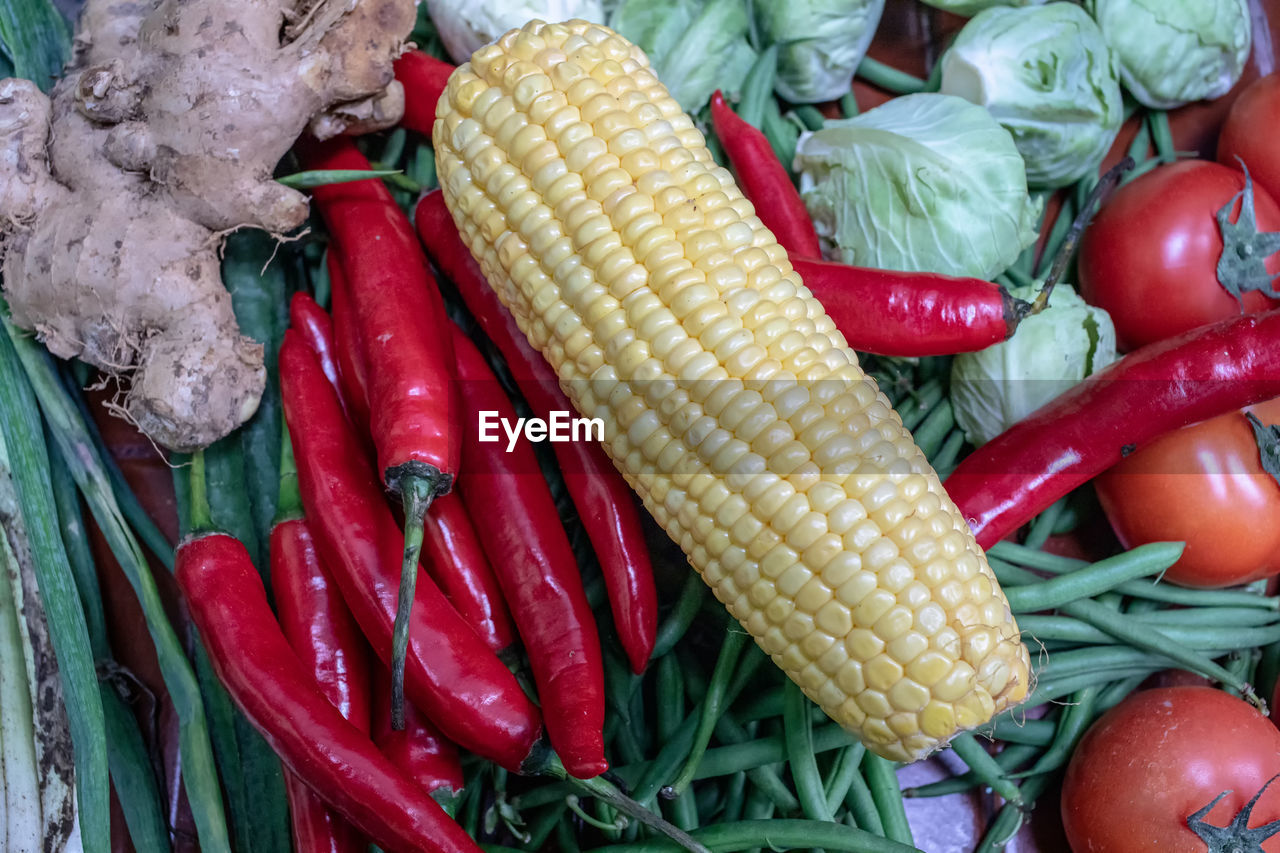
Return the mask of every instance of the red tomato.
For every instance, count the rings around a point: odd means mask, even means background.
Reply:
[[[1227,790],[1231,792],[1203,818],[1213,826],[1225,827],[1280,769],[1280,731],[1247,702],[1215,689],[1203,687],[1173,687],[1139,691],[1102,716],[1085,734],[1072,757],[1063,782],[1061,809],[1067,840],[1074,853],[1132,853],[1143,850],[1164,853],[1204,853],[1207,845],[1187,826],[1187,819]],[[1254,808],[1249,826],[1255,828],[1280,817],[1280,782],[1265,791]],[[1260,846],[1267,853],[1280,852],[1280,836],[1273,836]],[[1255,850],[1259,847],[1243,846],[1239,850]]]
[[[1280,147],[1276,145],[1275,133],[1280,127],[1280,71],[1257,80],[1245,89],[1231,107],[1219,136],[1217,158],[1219,162],[1233,168],[1239,168],[1237,157],[1244,161],[1257,185],[1266,189],[1275,198],[1280,198]]]
[[[1255,435],[1242,411],[1251,411],[1265,424],[1280,423],[1280,397],[1238,412],[1233,412],[1168,434],[1132,454],[1094,481],[1099,500],[1122,544],[1127,548],[1155,541],[1186,541],[1187,547],[1181,559],[1164,575],[1166,580],[1193,587],[1219,587],[1237,585],[1280,573],[1280,483],[1263,471]]]
[[[1218,282],[1217,265],[1224,245],[1215,214],[1245,187],[1243,172],[1207,161],[1186,161],[1162,166],[1117,190],[1082,236],[1078,268],[1080,293],[1087,302],[1106,309],[1114,322],[1120,349],[1133,349],[1239,313],[1240,305]],[[1280,207],[1266,191],[1255,184],[1254,200],[1259,230],[1280,231]],[[1263,311],[1274,303],[1258,292],[1249,292],[1243,301],[1246,312]],[[1280,255],[1269,258],[1266,267],[1272,275],[1280,273]]]

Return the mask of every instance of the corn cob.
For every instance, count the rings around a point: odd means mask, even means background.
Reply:
[[[702,136],[653,74],[642,51],[605,27],[578,21],[550,25],[536,20],[481,49],[453,75],[438,107],[433,137],[445,199],[464,240],[531,342],[548,359],[580,413],[605,421],[605,448],[654,517],[681,546],[694,567],[762,648],[824,711],[884,758],[913,761],[1027,696],[1029,659],[1007,602],[970,530],[899,419],[726,171],[714,163]]]

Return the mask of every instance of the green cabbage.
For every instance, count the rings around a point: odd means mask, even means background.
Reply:
[[[763,45],[779,44],[776,89],[778,94],[792,103],[813,103],[837,99],[849,91],[856,68],[861,61],[874,34],[884,7],[884,0],[795,0],[791,2],[763,2],[756,0],[753,11],[758,37]]]
[[[747,0],[624,0],[610,16],[609,26],[645,51],[657,76],[666,86],[673,97],[686,112],[695,112],[707,104],[716,88],[735,95],[756,58],[756,53],[747,41],[750,19]]]
[[[996,6],[1018,6],[1039,5],[1046,0],[920,0],[925,4],[932,7],[964,16],[971,16],[988,8]]]
[[[829,254],[847,263],[888,269],[991,278],[1009,266],[1035,238],[1039,207],[1028,194],[1023,163],[1009,134],[986,111],[952,95],[918,94],[897,98],[854,118],[828,121],[824,129],[800,136],[795,160],[803,199]]]
[[[985,107],[1011,132],[1027,166],[1027,182],[1033,186],[1056,187],[1075,182],[1096,169],[1116,137],[1123,120],[1123,104],[1118,65],[1095,23],[1079,6],[1060,2],[1038,7],[989,9],[970,19],[941,60],[941,92],[957,95]]]
[[[957,355],[952,363],[951,398],[957,424],[965,431],[968,441],[976,446],[987,442],[1091,374],[1116,360],[1116,339],[1113,323],[1105,310],[1087,305],[1069,285],[1057,284],[1047,309],[1022,321],[1012,338],[978,352]],[[1035,299],[1035,287],[1014,290],[1015,295],[1028,300]]]
[[[521,27],[530,20],[561,21],[578,18],[598,23],[606,21],[602,0],[427,0],[428,13],[450,57],[458,64],[468,61],[476,49],[498,38],[509,30]]]
[[[1241,77],[1251,46],[1251,21],[1247,0],[1086,0],[1086,5],[1098,23],[1105,38],[1118,57],[1125,86],[1138,101],[1149,107],[1167,110],[1198,99],[1213,99],[1226,93]]]

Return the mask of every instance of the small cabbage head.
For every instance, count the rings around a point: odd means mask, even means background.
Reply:
[[[1086,4],[1119,61],[1123,83],[1137,101],[1151,108],[1170,109],[1195,100],[1216,98],[1226,93],[1241,77],[1251,46],[1251,23],[1248,0],[1086,0]]]
[[[468,61],[476,49],[495,40],[509,30],[524,26],[529,20],[560,21],[578,18],[601,24],[605,21],[604,0],[427,0],[428,13],[450,57],[458,64]]]
[[[1086,304],[1068,284],[1056,285],[1048,308],[1023,320],[1011,338],[980,351],[956,356],[952,363],[951,396],[956,420],[971,444],[981,446],[1085,378],[1117,360],[1114,324],[1105,310]],[[1014,294],[1029,301],[1036,297],[1035,287],[1015,289]]]
[[[757,32],[762,45],[779,44],[779,54],[775,89],[780,96],[793,103],[814,103],[838,99],[850,89],[855,71],[876,31],[886,0],[809,0],[762,2],[756,0],[753,10]]]
[[[940,273],[989,279],[1008,267],[1035,238],[1040,206],[1029,197],[1023,163],[1010,135],[985,110],[957,97],[938,94],[916,94],[897,98],[851,119],[828,121],[823,129],[800,136],[795,161],[802,196],[828,255],[844,262],[883,269]]]
[[[983,106],[1010,131],[1026,163],[1028,184],[1038,187],[1057,187],[1073,183],[1097,168],[1116,137],[1123,120],[1123,104],[1118,65],[1097,25],[1078,5],[1058,1],[1044,6],[1023,8],[995,7],[976,15],[963,28],[941,60],[941,91],[959,96]]]
[[[747,0],[624,0],[610,15],[609,26],[645,51],[656,74],[685,112],[696,112],[706,105],[716,89],[722,89],[727,96],[736,94],[757,56],[747,39],[750,22]]]
[[[1043,4],[1046,0],[921,0],[925,5],[964,16],[971,16],[994,6],[1026,6]]]

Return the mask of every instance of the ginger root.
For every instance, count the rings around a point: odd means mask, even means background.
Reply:
[[[196,450],[231,432],[254,413],[265,384],[262,346],[240,333],[219,274],[219,250],[226,231],[249,226],[283,235],[307,219],[307,197],[272,180],[276,163],[307,128],[320,135],[388,126],[397,120],[404,100],[391,68],[416,20],[413,0],[88,0],[81,17],[72,64],[47,98],[28,80],[0,79],[0,253],[4,292],[16,325],[33,330],[56,356],[80,359],[131,380],[123,407],[144,432],[171,450]]]

